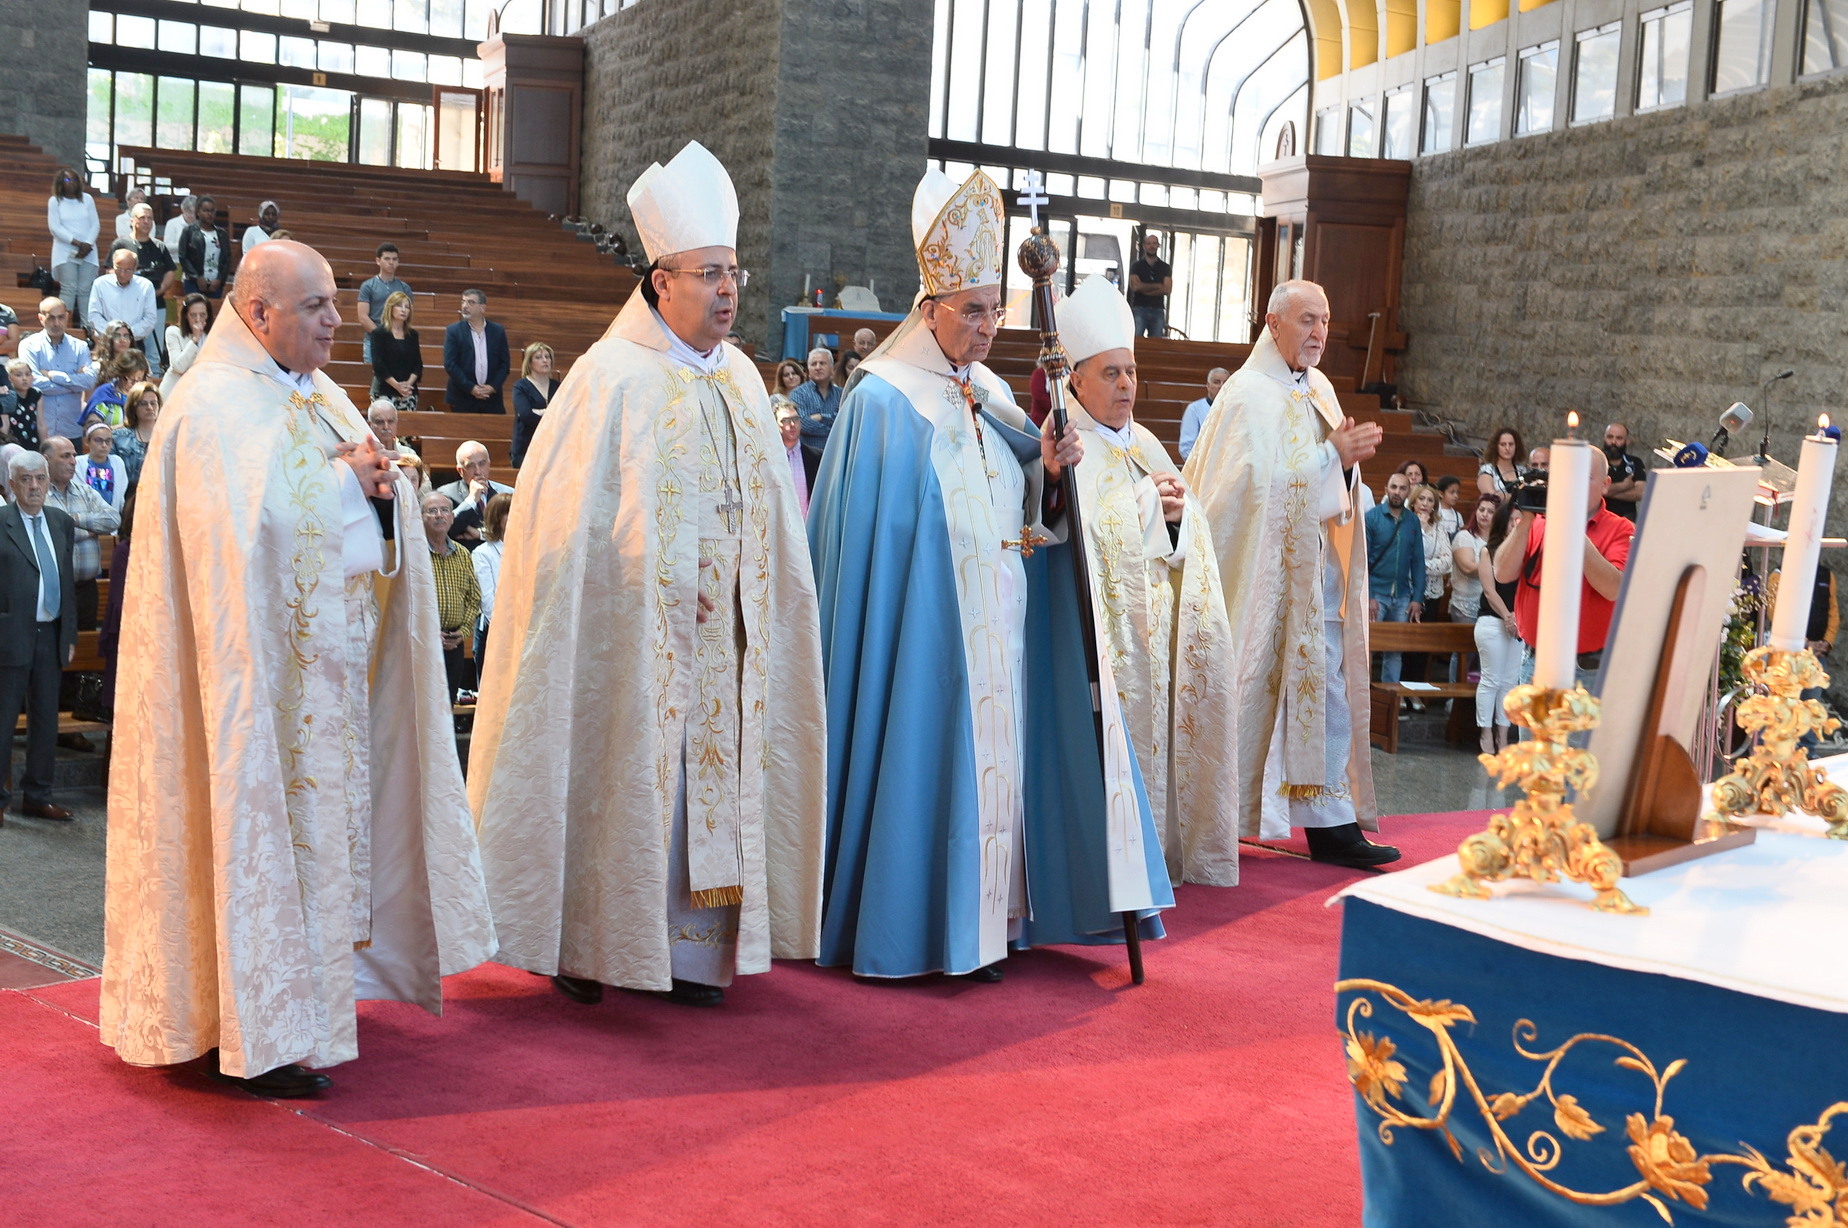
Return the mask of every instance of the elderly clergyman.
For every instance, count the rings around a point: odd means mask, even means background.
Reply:
[[[738,200],[726,169],[697,142],[640,175],[626,197],[651,266],[610,329],[572,368],[547,407],[548,430],[584,445],[530,452],[509,519],[471,751],[469,782],[504,962],[549,975],[568,998],[593,1005],[610,985],[660,993],[683,1006],[716,1006],[736,975],[769,972],[772,958],[813,958],[820,914],[825,737],[815,591],[789,464],[761,378],[747,355],[725,342],[748,274],[736,266]]]
[[[1091,572],[1096,624],[1108,656],[1172,880],[1227,886],[1238,883],[1237,793],[1230,686],[1235,654],[1212,539],[1202,507],[1189,492],[1161,442],[1133,417],[1137,390],[1134,316],[1122,294],[1102,277],[1091,277],[1055,309],[1061,337],[1071,367],[1069,421],[1083,435],[1084,459],[1077,469],[1077,486]]]
[[[1104,651],[1098,653],[1104,741],[1100,763],[1069,549],[1052,543],[1068,524],[1056,479],[1085,455],[1079,432],[1042,436],[984,360],[999,329],[1005,211],[998,186],[979,170],[959,185],[932,169],[914,192],[911,230],[923,287],[911,313],[855,375],[817,476],[808,526],[821,598],[829,709],[829,878],[821,962],[889,979],[939,973],[999,982],[1010,946],[1122,942],[1121,913],[1134,913],[1147,937],[1160,936],[1158,910],[1173,904],[1171,887]]]
[[[1230,622],[1238,648],[1233,679],[1241,834],[1277,838],[1304,827],[1313,859],[1360,868],[1397,860],[1397,849],[1368,842],[1361,829],[1378,829],[1368,753],[1367,557],[1356,502],[1361,485],[1359,465],[1377,450],[1382,428],[1344,416],[1329,379],[1316,369],[1326,344],[1330,310],[1324,290],[1310,281],[1279,283],[1268,301],[1265,329],[1244,365],[1224,385],[1182,472],[1206,510],[1216,548]]]
[[[389,998],[441,1010],[441,976],[470,969],[493,951],[493,932],[445,694],[433,579],[414,495],[339,387],[323,372],[340,321],[332,269],[311,247],[280,239],[252,251],[188,378],[161,414],[144,465],[121,636],[117,711],[142,715],[118,726],[110,782],[101,1038],[129,1063],[157,1067],[211,1055],[218,1073],[266,1096],[312,1095],[330,1081],[313,1070],[357,1057],[356,999]]]

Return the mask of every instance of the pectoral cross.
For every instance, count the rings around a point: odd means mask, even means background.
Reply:
[[[1029,169],[1026,175],[1024,192],[1017,200],[1017,204],[1029,207],[1032,228],[1037,231],[1040,225],[1037,212],[1039,206],[1050,204],[1049,199],[1044,190],[1044,182],[1038,169]]]
[[[733,491],[730,480],[723,481],[721,493],[722,500],[715,508],[724,519],[727,533],[736,533],[739,526],[734,523],[734,516],[744,510],[744,505],[738,497],[738,493]]]
[[[1031,557],[1038,548],[1050,542],[1051,538],[1038,532],[1030,525],[1024,525],[1021,531],[1021,537],[1017,540],[1002,540],[1003,549],[1017,549],[1023,559]]]

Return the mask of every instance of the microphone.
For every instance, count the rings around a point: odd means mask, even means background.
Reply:
[[[1753,411],[1742,402],[1734,402],[1723,415],[1711,443],[1712,449],[1723,453],[1730,440],[1730,431],[1741,430],[1750,425],[1754,418]]]
[[[1683,446],[1673,457],[1673,465],[1678,468],[1696,468],[1704,466],[1710,454],[1707,446],[1695,441]]]
[[[1787,369],[1770,378],[1766,383],[1766,385],[1779,381],[1793,377],[1794,373],[1793,369]]]

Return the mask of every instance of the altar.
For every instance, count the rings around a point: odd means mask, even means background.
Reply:
[[[1354,1084],[1367,1225],[1377,1228],[1441,1225],[1836,1225],[1848,1222],[1848,1176],[1830,1155],[1848,1154],[1848,951],[1848,842],[1819,838],[1822,824],[1798,815],[1762,825],[1754,844],[1622,882],[1645,916],[1593,912],[1591,888],[1572,883],[1505,882],[1489,900],[1456,899],[1427,889],[1457,873],[1454,855],[1356,885],[1338,897],[1344,916],[1336,1015]],[[1831,775],[1848,776],[1846,755],[1826,763]]]

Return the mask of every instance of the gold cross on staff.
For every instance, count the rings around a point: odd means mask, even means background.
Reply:
[[[1023,559],[1031,557],[1039,547],[1043,546],[1051,541],[1050,537],[1038,532],[1030,525],[1024,525],[1021,531],[1021,537],[1017,540],[1002,540],[1003,549],[1017,549]]]

